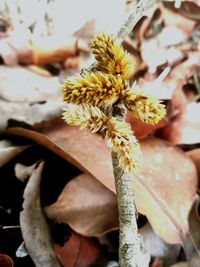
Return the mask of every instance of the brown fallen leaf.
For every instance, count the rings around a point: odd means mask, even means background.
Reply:
[[[92,239],[84,237],[73,232],[72,233],[70,239],[66,242],[65,243],[62,247],[56,244],[54,244],[54,249],[58,255],[60,259],[60,260],[64,267],[72,267],[76,266],[81,267],[87,267],[94,263],[94,262],[100,253],[100,249],[98,246]]]
[[[84,172],[88,173],[98,179],[102,183],[109,189],[115,193],[115,186],[112,171],[111,158],[110,154],[107,149],[103,140],[99,135],[92,134],[87,130],[81,130],[77,127],[68,126],[62,119],[55,121],[55,124],[46,124],[46,128],[43,128],[43,134],[38,132],[17,127],[15,128],[9,128],[6,132],[9,134],[21,136],[31,139],[40,144],[46,147],[75,166]]]
[[[97,180],[93,177],[87,174],[83,174],[74,178],[67,184],[58,198],[56,202],[49,206],[44,209],[45,213],[47,217],[58,222],[62,222],[70,225],[70,227],[78,233],[88,236],[96,236],[101,235],[108,231],[118,228],[118,214],[116,198],[114,193],[109,190]]]
[[[37,267],[61,267],[61,264],[59,262],[53,249],[52,243],[48,226],[41,208],[40,201],[40,184],[41,176],[44,164],[42,161],[37,168],[33,172],[28,182],[24,192],[24,197],[23,210],[20,214],[20,224],[23,238],[25,243],[26,249],[36,266]]]
[[[32,43],[32,55],[31,62],[28,62],[28,64],[39,65],[59,61],[63,61],[68,57],[77,55],[81,46],[79,46],[78,39],[76,38],[65,38],[62,36],[58,37],[56,34],[56,36],[52,36],[44,37],[37,39],[33,38]],[[22,62],[22,64],[24,60],[21,56],[20,62]]]
[[[164,265],[163,261],[157,258],[155,258],[152,263],[151,266],[152,267],[163,267]]]
[[[144,160],[141,170],[135,176],[133,186],[136,197],[136,204],[139,211],[147,216],[156,234],[162,238],[168,243],[181,243],[188,230],[188,226],[187,217],[193,201],[197,186],[197,175],[196,170],[191,160],[186,157],[182,151],[169,145],[161,140],[157,139],[148,139],[142,143],[142,148]]]
[[[181,243],[188,230],[188,224],[187,217],[195,196],[197,187],[197,176],[196,169],[192,161],[180,150],[169,145],[164,141],[157,139],[148,139],[140,143],[143,152],[144,160],[141,171],[134,175],[133,188],[135,194],[138,211],[146,215],[152,226],[156,234],[169,243]],[[102,183],[109,189],[115,193],[115,188],[110,153],[106,148],[104,142],[96,135],[84,130],[82,131],[75,127],[71,127],[60,124],[50,130],[46,127],[46,135],[32,131],[20,128],[9,129],[7,132],[29,138],[41,144],[73,164],[77,167],[85,172],[90,174]]]
[[[149,135],[153,133],[155,131],[163,127],[167,124],[167,120],[165,118],[161,120],[158,124],[154,125],[151,125],[141,121],[141,120],[137,118],[132,116],[131,113],[132,112],[128,112],[127,111],[126,122],[130,123],[132,129],[134,133],[134,134],[138,140],[141,140],[145,138]]]
[[[44,37],[44,36],[40,37],[40,38],[21,30],[19,31],[15,30],[14,32],[9,32],[9,36],[6,37],[0,40],[0,54],[6,65],[11,65],[24,64],[31,65],[29,64],[38,65],[59,61],[64,61],[67,57],[73,56],[77,54],[81,48],[78,43],[78,38],[65,38],[61,35]]]
[[[14,267],[14,265],[13,261],[9,256],[4,254],[0,254],[0,266],[3,267]]]
[[[4,146],[3,147],[3,142],[6,140],[1,140],[0,143],[0,167],[2,167],[4,165],[16,156],[27,148],[29,147],[27,146],[17,146],[13,144],[14,145]]]

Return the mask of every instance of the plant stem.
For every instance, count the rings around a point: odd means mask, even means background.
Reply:
[[[136,218],[137,217],[137,213],[134,200],[134,196],[132,188],[132,177],[119,168],[119,164],[117,155],[112,154],[112,159],[114,172],[117,197],[119,216],[119,227],[120,231],[119,250],[119,263],[120,267],[145,267],[149,266],[149,262],[150,258],[148,253],[143,243],[142,237],[138,233]]]
[[[119,263],[120,267],[149,267],[150,256],[145,248],[144,243],[142,237],[138,233],[137,223],[136,218],[137,213],[135,204],[134,195],[132,188],[133,181],[132,180],[132,176],[128,173],[127,173],[119,167],[119,163],[118,156],[113,153],[112,156],[113,169],[114,173],[118,207],[119,217]],[[116,37],[117,42],[121,43],[141,18],[147,10],[155,4],[158,0],[141,0],[136,6],[134,10],[120,29]],[[125,121],[125,116],[126,110],[122,102],[121,102],[114,106],[113,116],[114,116],[121,121]]]
[[[143,239],[138,233],[137,222],[136,220],[137,216],[137,212],[135,204],[133,189],[133,178],[131,174],[127,173],[119,167],[119,163],[118,156],[114,153],[112,153],[113,172],[114,172],[116,192],[117,198],[119,217],[119,263],[120,267],[148,267],[149,265],[150,257],[144,245]],[[126,110],[122,101],[113,107],[113,116],[120,121],[125,121]]]

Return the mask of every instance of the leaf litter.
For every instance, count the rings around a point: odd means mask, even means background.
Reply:
[[[107,242],[106,253],[99,241],[103,237],[110,238],[109,233],[118,236],[117,228],[118,224],[114,181],[112,171],[111,159],[104,143],[98,135],[92,135],[86,130],[80,132],[77,128],[65,125],[60,119],[63,105],[59,82],[82,68],[86,68],[92,62],[89,53],[89,41],[97,29],[103,27],[105,21],[88,11],[81,20],[74,24],[70,22],[64,36],[60,37],[57,31],[63,23],[60,18],[53,18],[49,8],[54,7],[54,16],[59,9],[52,0],[48,7],[41,9],[41,18],[45,17],[43,27],[38,27],[39,23],[34,16],[27,18],[24,13],[25,7],[17,8],[14,12],[18,12],[25,30],[9,27],[5,20],[0,21],[5,27],[1,35],[0,52],[2,60],[0,71],[0,108],[1,114],[0,131],[3,136],[0,142],[0,169],[3,173],[11,167],[21,187],[26,187],[24,209],[31,194],[36,198],[37,206],[43,222],[38,229],[46,242],[55,260],[59,259],[63,266],[101,266],[106,266],[108,262],[116,262],[117,246],[111,246],[111,242]],[[199,74],[199,1],[183,1],[179,8],[175,8],[176,1],[165,1],[156,6],[150,17],[142,20],[126,40],[133,57],[137,50],[137,69],[131,74],[130,83],[137,79],[140,90],[158,97],[166,103],[167,113],[165,119],[153,127],[139,122],[128,114],[127,118],[136,136],[140,140],[144,160],[141,171],[133,175],[133,188],[139,213],[139,229],[141,220],[146,220],[150,226],[143,235],[151,235],[153,227],[154,234],[150,242],[156,250],[151,252],[152,262],[151,267],[176,266],[198,266],[199,254],[199,217],[198,210],[199,180]],[[49,186],[41,172],[42,166],[34,163],[41,159],[39,155],[33,161],[28,163],[19,161],[20,157],[25,158],[34,148],[18,144],[15,140],[32,140],[50,154],[54,154],[59,160],[63,160],[75,170],[79,170],[80,175],[71,177],[67,170],[63,171],[67,178],[50,204],[46,199]],[[33,211],[33,215],[28,215],[26,224],[21,218],[21,227],[28,253],[38,266],[39,255],[44,253],[38,249],[36,236],[31,231],[25,232],[32,224],[31,216],[36,216]],[[64,222],[70,228],[71,237],[61,232],[63,247],[52,238],[52,225],[59,225]],[[120,19],[122,15],[122,4],[119,0],[115,5]],[[4,200],[1,204],[2,219],[8,215]],[[164,246],[161,255],[154,245],[158,241]],[[1,2],[3,16],[10,17],[4,5],[6,0]],[[32,189],[27,199],[27,192],[34,184],[34,179],[38,189]],[[178,251],[173,256],[169,251],[174,246]],[[47,205],[40,205],[40,197],[46,201]],[[115,27],[118,28],[119,19],[115,16]],[[78,40],[77,50],[74,49],[74,40]],[[1,249],[0,253],[14,255]],[[89,0],[87,4],[96,9]],[[11,25],[16,20],[11,16]],[[58,40],[50,44],[47,40]],[[43,184],[40,189],[38,178]],[[66,22],[70,20],[70,16],[66,16]],[[109,4],[108,13],[113,4]],[[65,53],[59,54],[65,47]],[[49,174],[50,183],[53,174]],[[2,175],[2,184],[6,178]],[[15,259],[16,266],[21,266]],[[178,250],[183,247],[183,253]],[[89,256],[85,259],[86,251]],[[59,256],[55,256],[54,249]],[[33,32],[28,33],[27,28]],[[104,257],[104,263],[100,263]],[[45,262],[42,266],[48,266]],[[70,6],[71,10],[76,7]],[[21,243],[21,239],[16,249]]]

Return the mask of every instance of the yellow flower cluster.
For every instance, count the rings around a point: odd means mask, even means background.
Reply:
[[[140,166],[141,152],[137,141],[132,132],[130,125],[124,122],[119,122],[116,118],[110,117],[112,118],[107,117],[99,108],[91,105],[86,104],[80,105],[67,104],[65,108],[63,113],[63,117],[66,122],[71,125],[78,126],[82,129],[87,128],[93,133],[98,132],[105,138],[108,148],[112,152],[117,153],[119,157],[119,166],[126,171],[131,172],[136,168]]]
[[[104,33],[100,33],[93,38],[91,42],[92,53],[95,55],[95,59],[97,60],[97,67],[101,70],[105,72],[110,73],[114,75],[120,75],[123,79],[127,79],[128,76],[131,70],[130,67],[130,58],[127,52],[124,51],[121,45],[117,44],[112,36],[108,35]]]
[[[108,129],[106,133],[105,138],[109,150],[118,154],[119,162],[119,166],[123,169],[128,172],[131,172],[139,167],[140,167],[141,159],[141,154],[140,147],[131,129],[130,125],[124,122],[120,122],[115,118],[111,118],[108,123]]]
[[[98,108],[91,105],[85,104],[79,105],[67,104],[64,110],[63,114],[63,118],[67,123],[71,125],[78,126],[82,129],[87,128],[93,133],[99,132],[103,132],[104,131],[107,124],[108,119],[106,115]]]
[[[109,150],[118,155],[119,161],[119,166],[123,169],[129,172],[139,166],[141,155],[138,143],[129,125],[124,122],[120,122],[112,116],[108,117],[100,108],[106,109],[113,104],[119,99],[123,101],[126,108],[132,112],[133,116],[136,116],[146,123],[155,124],[164,117],[165,113],[164,105],[157,100],[143,93],[128,89],[125,79],[128,77],[130,70],[130,61],[128,55],[119,44],[117,44],[112,36],[102,33],[95,36],[91,42],[92,51],[97,61],[97,71],[86,71],[81,75],[73,77],[65,81],[62,87],[64,100],[68,103],[63,114],[64,120],[69,124],[78,126],[81,128],[89,128],[92,133],[99,132],[105,139]]]
[[[115,102],[118,98],[121,92],[125,90],[126,84],[123,79],[119,76],[115,76],[111,74],[106,74],[100,71],[94,72],[87,72],[80,76],[75,76],[70,79],[66,80],[62,86],[63,91],[64,95],[64,99],[67,103],[80,104],[86,103],[94,105],[100,107],[107,107]]]
[[[124,103],[127,108],[127,109],[131,111],[133,116],[138,117],[138,118],[146,123],[151,124],[153,125],[157,123],[164,117],[166,112],[165,109],[165,105],[161,104],[159,100],[140,92],[136,92],[132,90],[126,90],[123,94],[123,99]]]

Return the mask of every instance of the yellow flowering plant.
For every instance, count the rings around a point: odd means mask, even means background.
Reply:
[[[138,143],[131,129],[130,125],[123,121],[119,121],[108,112],[108,109],[121,100],[127,109],[132,112],[132,115],[137,117],[146,123],[155,124],[165,116],[165,107],[159,100],[143,93],[129,88],[127,80],[131,70],[130,58],[127,52],[125,52],[121,45],[117,43],[113,37],[104,33],[95,35],[91,42],[91,48],[96,60],[95,70],[89,70],[84,72],[80,75],[72,77],[64,82],[62,86],[64,100],[67,104],[63,116],[64,120],[69,124],[78,126],[81,128],[89,128],[92,133],[99,132],[106,141],[109,150],[118,155],[119,163],[120,168],[128,172],[132,171],[140,165],[141,154]]]

